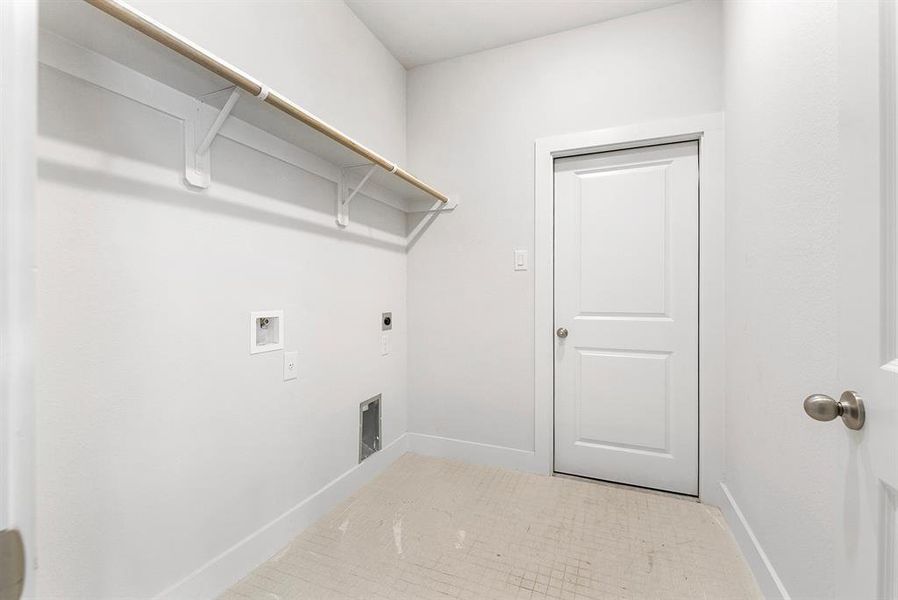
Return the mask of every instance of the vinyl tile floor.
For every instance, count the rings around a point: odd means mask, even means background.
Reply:
[[[685,498],[563,477],[542,476],[407,453],[361,490],[294,539],[291,544],[228,590],[220,600],[357,599],[624,599],[756,599],[762,597],[719,510]]]

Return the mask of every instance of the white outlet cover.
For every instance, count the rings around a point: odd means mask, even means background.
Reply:
[[[299,367],[298,358],[299,360],[298,351],[284,351],[284,381],[294,380],[298,378]]]

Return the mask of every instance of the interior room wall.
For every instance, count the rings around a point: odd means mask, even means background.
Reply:
[[[211,0],[131,0],[129,4],[285,95],[317,116],[334,125],[350,136],[400,165],[405,164],[406,126],[406,70],[341,0],[304,0],[298,3],[275,0],[254,0],[250,2]]]
[[[450,216],[438,218],[409,252],[409,356],[410,432],[432,436],[422,440],[431,447],[471,457],[521,464],[513,457],[534,449],[534,283],[532,271],[513,271],[513,249],[534,250],[534,141],[547,136],[719,111],[722,107],[720,3],[693,1],[413,69],[408,74],[408,151],[413,169],[440,187],[460,195],[461,207]]]
[[[205,580],[199,596],[212,597],[291,537],[291,519],[277,520],[357,464],[360,401],[382,392],[385,447],[406,432],[406,256],[403,247],[340,231],[333,222],[335,185],[221,137],[213,143],[213,185],[202,193],[184,188],[181,121],[42,65],[40,79],[37,250],[38,569],[37,593],[44,598],[148,598],[192,576]],[[341,3],[237,3],[138,3],[142,8],[294,98],[391,158],[404,156],[405,71]],[[287,350],[299,350],[300,380],[284,382],[282,352],[249,355],[249,312],[266,309],[285,309]],[[359,199],[353,206],[353,222],[396,236],[405,235],[405,214]],[[392,355],[381,357],[380,314],[393,311]],[[265,539],[243,560],[226,553],[260,531]],[[226,558],[225,572],[213,569]]]
[[[772,598],[786,591],[796,598],[832,598],[833,570],[808,569],[808,565],[831,563],[839,521],[833,503],[846,450],[844,431],[840,426],[822,427],[801,410],[801,399],[813,392],[837,394],[837,291],[830,283],[836,279],[838,156],[838,5],[834,2],[733,2],[725,3],[725,79],[727,155],[727,486],[774,570],[758,578]],[[783,588],[776,589],[776,573]]]

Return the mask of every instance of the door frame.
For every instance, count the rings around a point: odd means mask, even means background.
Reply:
[[[724,113],[711,113],[686,117],[541,138],[535,142],[535,156],[534,323],[534,396],[535,400],[534,453],[539,470],[548,474],[554,472],[554,371],[555,367],[554,304],[554,158],[687,141],[697,141],[699,146],[699,477],[699,498],[704,503],[723,505],[721,488],[725,467],[725,298]]]
[[[34,229],[34,189],[36,177],[35,147],[37,103],[37,55],[38,9],[36,0],[5,2],[0,1],[0,146],[0,528],[19,529],[25,548],[25,598],[34,596],[35,540],[35,406],[33,387],[35,320],[34,294],[35,276]]]

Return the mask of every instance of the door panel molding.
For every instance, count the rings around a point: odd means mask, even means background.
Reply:
[[[723,480],[724,426],[724,262],[725,242],[723,152],[724,120],[721,112],[537,139],[535,146],[535,237],[533,261],[535,294],[534,385],[535,407],[535,437],[534,456],[538,471],[549,474],[553,471],[554,424],[554,275],[553,252],[554,224],[554,160],[562,157],[688,141],[699,141],[699,248],[699,419],[700,423],[699,456],[699,496],[701,501],[720,506],[724,500],[719,483]],[[666,318],[652,315],[612,314],[585,314],[578,317],[611,321],[636,319],[661,320]]]
[[[882,220],[882,278],[883,294],[882,317],[884,325],[882,342],[883,368],[898,372],[898,43],[895,36],[898,31],[898,12],[894,2],[881,2],[879,6],[880,97],[881,107],[879,113],[880,129],[880,185]]]
[[[580,277],[578,314],[603,315],[640,315],[662,317],[669,317],[670,275],[670,211],[668,194],[660,192],[659,197],[663,204],[657,212],[662,216],[659,220],[655,214],[630,214],[631,218],[640,219],[642,228],[653,228],[659,243],[661,257],[642,256],[650,261],[633,269],[627,278],[640,277],[648,280],[643,282],[649,289],[643,289],[639,301],[647,304],[641,310],[621,310],[623,304],[634,302],[634,298],[624,299],[613,297],[614,290],[627,289],[618,281],[603,281],[604,273],[594,272],[592,277]],[[591,255],[604,255],[616,263],[615,253],[620,250],[620,240],[614,240],[615,217],[622,216],[630,202],[612,201],[583,205],[584,194],[580,192],[578,209],[580,258],[589,250]],[[571,173],[578,178],[581,190],[587,185],[600,185],[613,177],[631,179],[640,176],[653,176],[652,187],[666,189],[669,184],[667,171],[673,160],[625,164],[589,169],[576,170]],[[587,222],[606,221],[608,231],[587,232],[582,229]],[[612,218],[590,221],[584,218],[584,210],[597,212],[603,214],[612,213]],[[606,296],[604,301],[612,304],[604,309],[587,298],[601,296],[603,291]],[[592,283],[591,289],[583,290],[583,282]],[[591,181],[593,177],[602,178],[597,181]],[[606,298],[610,290],[612,298]]]
[[[896,548],[898,541],[898,491],[880,479],[880,507],[879,528],[880,534],[878,558],[878,576],[879,582],[878,597],[885,599],[890,599],[898,597],[898,552]]]
[[[670,359],[673,352],[663,351],[620,350],[577,347],[579,358],[575,397],[576,425],[576,445],[631,452],[637,452],[654,456],[670,456]],[[631,361],[661,361],[659,365],[652,364],[650,368],[660,367],[660,373],[663,377],[662,381],[664,402],[665,402],[663,419],[664,439],[662,444],[639,444],[613,440],[611,435],[589,437],[583,433],[582,419],[583,415],[583,391],[582,387],[583,363],[586,357],[597,359],[623,359]],[[613,418],[608,421],[611,426],[616,426],[616,422]]]

